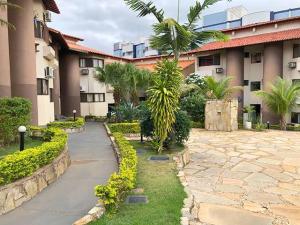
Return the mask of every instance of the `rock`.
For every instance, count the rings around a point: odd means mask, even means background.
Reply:
[[[278,205],[272,205],[271,207],[271,211],[276,215],[278,215],[286,217],[289,221],[291,225],[296,225],[300,224],[300,207],[296,206]]]
[[[24,188],[26,192],[29,197],[30,198],[34,197],[38,192],[38,190],[37,183],[32,180],[27,181],[24,185]]]
[[[245,172],[250,173],[254,172],[258,172],[262,171],[262,167],[246,162],[242,162],[240,163],[232,169],[232,171]]]
[[[249,192],[246,198],[249,201],[261,204],[275,204],[282,203],[282,202],[278,196],[274,194],[269,193],[255,192]]]
[[[47,183],[50,184],[54,181],[56,177],[55,172],[52,167],[48,167],[45,171],[45,178]]]
[[[210,203],[214,204],[229,205],[238,205],[238,202],[232,200],[225,197],[224,197],[217,195],[209,193],[201,192],[197,192],[193,193],[195,197],[195,201],[198,203]]]
[[[252,174],[246,178],[245,177],[245,181],[252,185],[257,185],[265,183],[269,183],[276,184],[278,181],[273,178],[262,173],[254,173]]]
[[[37,177],[38,187],[39,192],[40,192],[45,188],[47,187],[47,183],[44,178],[44,177],[40,175],[40,176]]]
[[[105,210],[105,208],[101,207],[96,207],[98,206],[94,207],[87,213],[92,216],[96,219],[98,219],[104,214]]]
[[[246,191],[242,188],[238,186],[234,185],[216,185],[215,191],[216,190],[218,192],[223,192],[227,193],[225,192],[234,193],[242,193]]]
[[[87,215],[78,220],[74,223],[72,224],[75,225],[85,225],[93,221],[94,220],[93,216],[89,215]]]
[[[11,191],[7,194],[6,199],[4,205],[4,212],[8,212],[14,209],[15,208],[14,197],[14,193],[15,192]]]
[[[296,195],[282,195],[282,198],[292,204],[296,206],[299,206],[300,208],[300,196]]]

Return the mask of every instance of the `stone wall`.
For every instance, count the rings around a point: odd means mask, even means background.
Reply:
[[[238,130],[238,102],[235,98],[234,100],[211,100],[207,101],[205,109],[205,127],[207,130],[214,131],[233,131]]]
[[[84,131],[85,129],[84,125],[83,127],[77,128],[71,128],[63,129],[67,134],[78,133],[80,133]]]
[[[18,207],[35,196],[49,185],[55,181],[64,173],[71,163],[67,144],[64,151],[50,164],[42,168],[35,172],[32,176],[24,178],[13,183],[0,187],[0,215],[4,214]]]

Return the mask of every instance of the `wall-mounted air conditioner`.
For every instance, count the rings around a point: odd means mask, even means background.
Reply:
[[[295,69],[297,67],[297,63],[295,62],[290,62],[289,61],[288,66],[290,69]]]
[[[49,11],[45,11],[44,14],[44,21],[47,22],[51,22],[52,21],[51,14]]]
[[[50,79],[50,78],[54,78],[54,69],[50,67],[46,67],[44,70],[45,74],[45,78]]]
[[[89,69],[81,69],[81,75],[89,75]]]
[[[216,73],[218,74],[222,74],[224,71],[224,69],[222,68],[216,68]]]

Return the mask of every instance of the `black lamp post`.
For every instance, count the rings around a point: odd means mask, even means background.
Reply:
[[[74,123],[76,120],[76,115],[77,111],[75,110],[73,110],[73,117]]]
[[[20,136],[20,151],[23,151],[24,149],[24,143],[25,139],[24,138],[26,130],[26,127],[24,126],[20,126],[18,129]]]
[[[270,129],[270,123],[271,122],[267,121],[267,129]]]

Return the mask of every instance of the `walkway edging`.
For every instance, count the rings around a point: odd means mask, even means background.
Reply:
[[[7,213],[15,209],[20,206],[27,201],[35,197],[39,193],[43,191],[47,186],[56,181],[59,177],[63,175],[71,163],[70,157],[67,143],[62,153],[58,157],[52,161],[52,163],[41,168],[35,172],[30,176],[17,181],[6,185],[0,188],[0,215]]]
[[[80,133],[84,131],[85,129],[85,127],[83,126],[79,128],[69,128],[63,129],[67,134]]]
[[[78,220],[73,223],[73,225],[85,225],[102,217],[106,210],[104,205],[100,200],[99,203],[95,206],[84,216]],[[104,126],[107,133],[111,141],[111,144],[115,154],[118,164],[119,166],[120,158],[120,153],[118,147],[110,130],[106,123],[104,123]]]
[[[184,199],[184,205],[182,209],[181,210],[181,225],[189,225],[191,221],[193,221],[197,219],[197,215],[193,211],[195,203],[195,198],[188,186],[188,184],[183,168],[190,163],[190,151],[187,146],[186,146],[184,151],[177,154],[178,155],[174,157],[178,171],[179,171],[177,176],[178,176],[181,183],[182,184],[187,195],[187,198]]]

